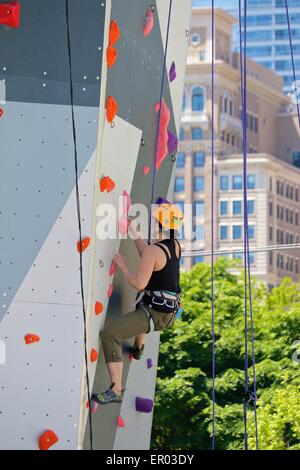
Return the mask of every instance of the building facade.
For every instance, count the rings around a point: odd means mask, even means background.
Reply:
[[[286,13],[285,4],[285,0],[248,0],[247,29],[247,55],[259,63],[277,72],[283,78],[283,88],[285,93],[289,93],[293,92],[293,78],[291,56]],[[288,0],[289,11],[293,49],[297,79],[300,80],[300,0]],[[215,5],[238,17],[238,2],[230,0],[216,0]],[[207,7],[211,6],[211,0],[193,0],[194,7]],[[235,27],[233,33],[233,50],[239,50],[238,28]]]
[[[298,124],[290,99],[282,93],[282,79],[276,73],[248,59],[247,64],[247,103],[248,199],[250,258],[253,272],[257,277],[266,281],[270,286],[278,283],[280,278],[287,275],[296,280],[299,273],[299,250],[273,251],[259,251],[271,245],[294,244],[299,242],[300,228],[299,223],[300,201],[300,169],[293,164],[300,149],[300,136]],[[202,253],[211,250],[212,187],[211,141],[212,129],[212,90],[211,67],[212,49],[211,26],[211,9],[193,9],[186,79],[181,122],[180,140],[175,182],[175,199],[177,203],[192,211],[194,239],[188,232],[184,233],[184,250],[196,252],[194,256],[184,258],[184,268],[188,269],[198,261],[210,261],[209,256],[203,257]],[[214,250],[241,250],[243,246],[243,182],[242,171],[243,161],[242,152],[243,146],[241,112],[241,94],[239,64],[239,54],[231,52],[232,28],[237,20],[222,10],[216,9],[215,49],[214,132],[215,162],[214,169],[214,223],[215,229]],[[238,259],[242,256],[240,251],[227,255]],[[185,230],[192,231],[185,225]]]

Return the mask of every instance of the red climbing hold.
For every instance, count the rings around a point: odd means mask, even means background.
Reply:
[[[149,35],[151,32],[154,26],[154,18],[153,13],[151,7],[147,9],[144,25],[144,35],[145,37]]]
[[[20,24],[20,6],[19,2],[13,2],[1,3],[0,6],[0,24],[8,26],[12,28],[18,28]]]
[[[110,69],[111,68],[115,65],[118,55],[118,50],[111,46],[108,46],[106,53],[107,61],[107,65]]]
[[[0,118],[4,115],[4,111],[1,107],[0,110]]]
[[[145,166],[143,171],[145,176],[149,173],[150,169],[149,166]]]
[[[110,123],[112,123],[118,111],[118,105],[114,97],[113,96],[109,96],[106,105],[106,111],[107,121]]]
[[[119,40],[121,36],[120,31],[118,24],[115,20],[112,20],[110,25],[109,36],[109,45],[112,46]]]
[[[132,362],[134,358],[133,353],[131,353],[129,354],[129,358],[130,364]]]
[[[77,243],[77,251],[80,252],[84,252],[88,247],[90,243],[90,239],[88,236]]]
[[[98,409],[98,403],[93,400],[91,400],[91,412],[92,414],[96,413],[96,412]],[[89,401],[87,401],[86,404],[86,408],[89,409]]]
[[[107,293],[108,298],[110,298],[112,296],[113,290],[113,285],[111,284],[110,283]]]
[[[90,361],[93,362],[97,361],[98,357],[98,353],[95,349],[91,349],[90,354]]]
[[[106,176],[106,177],[101,178],[100,183],[100,190],[101,192],[105,192],[106,191],[108,193],[112,191],[115,187],[115,183],[110,177]]]
[[[113,261],[110,267],[109,274],[109,276],[113,276],[117,269],[117,266],[115,262]]]
[[[37,342],[41,341],[40,340],[40,337],[38,335],[30,333],[31,334],[27,334],[24,338],[25,342],[27,345],[30,344]]]
[[[123,428],[125,427],[125,422],[121,416],[118,416],[117,421],[117,426]]]
[[[96,303],[95,301],[95,307],[94,312],[95,310],[95,315],[99,315],[103,312],[104,308],[102,303],[97,301]]]
[[[42,450],[47,450],[55,444],[59,439],[57,435],[50,429],[46,431],[39,437],[39,449]]]
[[[156,158],[156,169],[158,170],[168,153],[168,142],[169,138],[168,131],[168,125],[170,121],[170,113],[169,109],[166,104],[164,98],[162,100],[162,108],[160,112],[160,120],[159,127],[158,142]],[[160,107],[159,103],[154,106],[158,113]]]

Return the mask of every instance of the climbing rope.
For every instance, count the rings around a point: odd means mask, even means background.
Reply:
[[[78,163],[77,140],[75,120],[74,109],[73,75],[72,66],[70,31],[69,18],[69,1],[65,0],[66,23],[67,33],[67,45],[68,51],[69,73],[70,96],[72,123],[72,130],[74,149],[75,182],[76,188],[76,202],[78,222],[79,235],[80,245],[82,241],[81,212],[78,178]],[[88,368],[87,334],[87,333],[85,302],[83,276],[82,249],[79,250],[80,268],[79,267],[80,275],[80,282],[84,330],[84,347],[85,357],[86,377],[88,401],[89,405],[88,411],[89,417],[90,450],[93,450],[92,412],[89,375]]]
[[[251,282],[250,252],[248,230],[247,180],[247,56],[246,52],[247,36],[247,0],[244,0],[244,29],[242,34],[242,11],[241,0],[239,0],[239,32],[240,54],[240,70],[241,92],[242,116],[243,140],[243,195],[244,217],[244,285],[244,335],[245,363],[244,367],[245,371],[244,421],[244,442],[245,450],[248,450],[248,436],[247,413],[249,404],[253,399],[254,407],[255,434],[256,436],[256,449],[258,449],[258,434],[257,411],[257,407],[255,355],[255,343],[253,319],[252,287]],[[249,374],[248,370],[249,366],[248,341],[248,293],[249,295],[249,308],[250,320],[251,340],[253,379],[253,394],[249,390]],[[244,55],[243,53],[242,42],[244,42]]]
[[[160,94],[159,107],[157,119],[156,135],[155,146],[155,152],[152,181],[151,194],[149,221],[148,232],[148,245],[151,241],[152,214],[152,206],[154,202],[155,187],[157,171],[156,165],[158,149],[159,135],[161,117],[161,113],[163,98],[163,92],[165,76],[166,66],[166,62],[168,49],[169,39],[169,35],[171,20],[171,14],[172,10],[173,0],[169,0],[169,7],[167,28],[164,57],[162,73],[162,77]]]
[[[299,127],[300,129],[300,109],[298,93],[297,80],[296,74],[294,57],[292,40],[291,31],[290,21],[288,4],[287,0],[285,0],[286,13],[289,37],[290,50],[291,54],[291,58],[293,74],[295,94],[296,104],[298,116],[298,121]],[[299,89],[299,93],[300,95],[300,91]]]
[[[212,407],[212,450],[215,450],[215,293],[214,270],[214,158],[215,154],[214,137],[214,125],[215,121],[214,104],[215,71],[215,30],[215,7],[214,0],[212,0],[212,85],[211,83],[212,88],[211,111],[212,115],[211,144],[212,159],[211,160],[211,303],[212,301],[211,310],[212,334]]]

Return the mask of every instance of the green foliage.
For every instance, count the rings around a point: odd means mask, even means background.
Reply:
[[[184,311],[181,319],[176,321],[173,327],[162,332],[152,438],[152,447],[156,449],[211,449],[212,420],[211,335],[211,267],[200,262],[189,272],[182,276],[182,296]],[[300,339],[300,285],[286,279],[269,294],[263,285],[252,282],[255,349],[258,400],[257,405],[259,444],[260,449],[300,449],[300,364],[292,361],[296,341]],[[244,397],[244,287],[243,272],[239,278],[230,273],[228,262],[221,258],[215,265],[215,354],[216,366],[215,389],[216,404],[215,409],[215,435],[217,448],[235,450],[242,449],[244,445],[243,401]],[[255,449],[255,428],[251,404],[248,410],[249,449]],[[248,334],[250,390],[253,385],[253,369],[251,361],[251,328]]]

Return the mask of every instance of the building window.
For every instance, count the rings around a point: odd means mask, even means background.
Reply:
[[[220,189],[223,190],[228,190],[229,188],[229,180],[228,176],[227,176],[224,175],[220,177]]]
[[[201,140],[202,138],[203,133],[201,128],[197,127],[198,128],[192,128],[192,139],[195,140]]]
[[[232,231],[233,238],[234,240],[238,240],[242,238],[242,225],[233,225],[233,233]]]
[[[198,201],[194,203],[195,211],[196,218],[197,217],[203,217],[204,215],[205,204],[204,201]]]
[[[180,192],[184,191],[185,187],[184,182],[184,178],[182,177],[176,177],[175,180],[175,192]]]
[[[205,153],[203,152],[196,152],[194,155],[194,166],[197,167],[204,167],[205,163]]]
[[[269,240],[272,241],[273,241],[273,227],[269,227]]]
[[[204,256],[195,256],[193,259],[193,265],[194,265],[198,263],[203,263],[204,261]]]
[[[223,215],[227,215],[228,213],[228,202],[226,201],[221,201],[220,204],[220,214]]]
[[[196,46],[200,44],[200,38],[199,34],[195,33],[193,33],[191,37],[191,44],[194,46]]]
[[[242,253],[233,253],[233,258],[234,260],[238,260],[240,263],[242,260]]]
[[[269,252],[269,263],[272,267],[273,263],[273,252]]]
[[[176,167],[179,168],[184,168],[185,164],[185,153],[179,153],[177,154],[176,163]]]
[[[205,51],[205,50],[201,51],[199,53],[199,60],[201,61],[205,61],[206,56]]]
[[[194,177],[194,191],[196,192],[203,191],[204,189],[204,177],[202,176],[198,176]]]
[[[295,225],[298,226],[299,224],[299,215],[296,211],[295,216]]]
[[[253,265],[255,262],[255,254],[252,252],[250,252],[249,255],[249,259],[250,265]]]
[[[273,216],[273,203],[271,202],[269,202],[269,216]]]
[[[179,136],[179,140],[182,141],[185,139],[185,135],[184,130],[181,126]]]
[[[201,87],[197,87],[193,89],[192,96],[192,111],[200,112],[204,111],[204,92],[202,88]]]
[[[242,214],[242,201],[233,201],[232,205],[232,209],[233,215],[238,215]]]
[[[227,240],[228,238],[228,226],[226,225],[221,225],[220,228],[220,239],[223,240]]]
[[[272,188],[273,186],[272,181],[273,181],[271,176],[269,179],[269,191],[272,192]]]
[[[183,94],[182,107],[182,112],[185,112],[186,108],[186,93]]]
[[[242,176],[240,175],[234,175],[232,178],[232,189],[235,190],[241,190],[243,186]]]
[[[196,228],[196,241],[203,241],[204,239],[204,225],[197,225]]]
[[[292,157],[293,165],[297,167],[298,168],[300,168],[300,151],[295,151],[292,153]]]
[[[251,190],[255,189],[256,185],[256,180],[255,175],[248,175],[247,178],[247,187],[250,191]]]
[[[255,212],[255,201],[253,200],[248,200],[247,203],[247,207],[248,215],[253,215]]]
[[[249,225],[248,228],[248,236],[249,240],[252,239],[256,238],[255,237],[255,226],[253,225]]]

